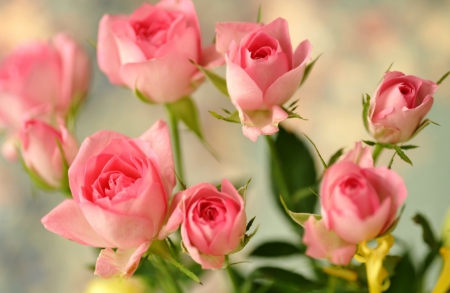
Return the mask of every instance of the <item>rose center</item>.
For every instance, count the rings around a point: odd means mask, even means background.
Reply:
[[[137,22],[132,25],[136,35],[136,38],[140,41],[146,41],[151,43],[156,46],[160,46],[164,44],[166,40],[167,29],[171,26],[166,22],[153,22],[149,24],[144,23],[140,22]]]
[[[345,194],[349,195],[355,192],[355,190],[356,190],[362,187],[360,181],[355,178],[349,178],[340,184],[341,191],[344,195]]]
[[[247,48],[250,53],[250,58],[254,60],[264,59],[275,54],[277,50],[278,46],[278,42],[272,37],[262,32],[258,32],[253,38]]]

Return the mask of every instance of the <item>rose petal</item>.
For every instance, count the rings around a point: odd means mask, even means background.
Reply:
[[[217,52],[224,54],[228,51],[230,45],[233,41],[238,44],[239,44],[242,38],[246,35],[262,27],[264,25],[260,23],[236,22],[223,22],[219,23],[216,23],[215,29],[216,35],[216,48]]]

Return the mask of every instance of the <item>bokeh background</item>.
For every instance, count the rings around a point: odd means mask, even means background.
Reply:
[[[298,113],[310,121],[287,121],[286,126],[299,133],[303,132],[313,139],[326,159],[339,148],[352,146],[354,141],[370,138],[363,128],[361,117],[361,93],[372,94],[384,71],[394,61],[393,69],[436,81],[450,69],[450,1],[438,0],[358,0],[193,0],[201,23],[205,45],[214,38],[214,22],[227,21],[255,21],[258,8],[262,4],[262,20],[267,23],[280,16],[289,21],[291,36],[294,46],[308,38],[314,46],[313,57],[323,53],[306,84],[297,93],[293,99],[301,98]],[[93,276],[88,267],[96,258],[93,249],[76,244],[46,231],[39,220],[63,199],[61,195],[41,193],[35,190],[19,165],[8,163],[1,157],[0,162],[0,292],[29,293],[59,292],[80,293]],[[92,57],[93,80],[89,97],[78,119],[77,135],[81,142],[86,136],[103,129],[118,131],[133,137],[140,135],[155,121],[165,116],[163,107],[144,105],[128,90],[110,85],[96,65],[95,49],[86,40],[96,40],[98,22],[104,13],[130,13],[141,4],[143,0],[0,0],[0,58],[19,44],[30,39],[48,39],[58,31],[68,31],[81,42]],[[243,136],[239,126],[214,119],[206,110],[219,111],[221,107],[232,109],[231,103],[206,82],[193,96],[199,107],[206,138],[220,155],[221,161],[216,161],[190,133],[184,130],[182,138],[185,167],[188,184],[203,182],[217,183],[223,178],[240,181],[253,177],[249,192],[247,208],[249,217],[256,215],[260,230],[247,249],[265,240],[293,239],[287,223],[281,216],[269,191],[267,149],[263,138],[254,143]],[[406,209],[395,234],[410,246],[416,259],[427,251],[421,240],[420,229],[410,220],[414,213],[420,211],[428,216],[434,229],[440,233],[443,218],[450,203],[450,78],[440,86],[435,96],[435,104],[428,117],[442,125],[429,127],[411,142],[422,147],[407,153],[414,163],[414,168],[397,159],[393,166],[405,179],[409,192]],[[229,292],[222,272],[214,272],[204,278],[206,285],[191,292],[212,292],[209,286],[214,285],[214,292]],[[281,264],[294,270],[308,273],[304,259],[292,259]],[[437,261],[429,277],[428,288],[435,279],[440,265]],[[385,152],[380,163],[387,163],[391,155]],[[244,271],[259,263],[241,264]]]

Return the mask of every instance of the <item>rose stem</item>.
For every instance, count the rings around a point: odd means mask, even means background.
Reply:
[[[376,164],[377,160],[383,149],[383,146],[379,144],[376,144],[372,155],[374,167]]]
[[[286,182],[282,172],[282,164],[273,139],[271,135],[265,135],[265,137],[269,147],[273,162],[274,162],[274,167],[272,171],[274,172],[274,178],[279,191],[285,202],[288,206],[292,206],[292,203],[289,190],[288,187],[287,182]]]
[[[176,171],[179,179],[184,183],[185,183],[184,176],[184,174],[182,166],[182,157],[181,150],[179,133],[178,124],[179,121],[177,117],[172,113],[167,105],[166,106],[167,113],[169,117],[169,123],[172,140],[172,142],[174,153],[174,159],[176,167]]]
[[[162,278],[159,278],[160,284],[163,290],[167,293],[184,293],[184,292],[178,283],[176,279],[170,271],[165,262],[166,261],[162,259],[157,256],[153,256],[151,259],[154,264],[159,270],[162,275]]]

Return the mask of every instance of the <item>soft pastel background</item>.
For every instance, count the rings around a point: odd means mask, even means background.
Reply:
[[[308,0],[194,0],[202,27],[205,43],[213,39],[215,21],[255,21],[258,5],[262,3],[264,23],[279,17],[288,19],[294,47],[303,39],[309,39],[314,47],[313,56],[323,53],[309,80],[297,93],[295,98],[302,98],[297,112],[310,121],[289,121],[288,126],[296,132],[304,132],[311,137],[326,159],[340,147],[351,147],[354,141],[362,138],[369,139],[361,123],[361,92],[372,93],[386,68],[394,61],[393,69],[435,81],[450,69],[450,1],[437,0],[395,1],[342,0],[338,1]],[[76,244],[46,231],[40,223],[40,219],[63,199],[60,195],[36,192],[20,167],[0,159],[0,292],[31,293],[58,292],[73,293],[82,291],[93,275],[86,267],[96,259],[93,249]],[[47,39],[60,30],[71,32],[86,47],[93,59],[94,78],[90,96],[79,118],[77,134],[80,140],[101,129],[117,130],[130,136],[138,136],[156,120],[165,116],[163,107],[144,105],[128,90],[110,85],[96,65],[95,51],[86,40],[96,40],[98,21],[104,13],[130,13],[144,1],[132,0],[123,1],[113,0],[0,0],[0,56],[6,54],[18,44],[29,39]],[[263,138],[254,143],[243,136],[239,126],[214,119],[206,110],[219,111],[221,107],[232,108],[229,102],[207,82],[193,96],[199,106],[206,137],[222,158],[218,163],[188,131],[182,133],[187,179],[190,185],[203,181],[215,183],[225,177],[234,180],[243,180],[252,177],[247,206],[249,217],[256,215],[260,230],[250,246],[265,240],[292,238],[289,229],[270,196],[266,161],[267,151]],[[430,218],[433,228],[440,232],[442,219],[450,203],[450,82],[449,78],[435,94],[435,105],[428,116],[443,126],[431,126],[412,142],[422,147],[407,153],[415,164],[413,168],[397,159],[393,168],[404,177],[409,190],[407,205],[402,221],[395,234],[411,246],[415,259],[425,253],[425,247],[422,243],[419,228],[412,223],[411,216],[419,210]],[[216,292],[228,292],[222,272],[213,272],[210,277],[216,278],[213,285]],[[295,270],[307,273],[305,259],[292,259],[281,264]],[[440,264],[436,263],[428,285],[433,282]],[[206,276],[206,284],[197,292],[211,292]],[[259,262],[241,265],[242,270],[247,270]],[[382,157],[383,164],[389,160],[389,154]]]

